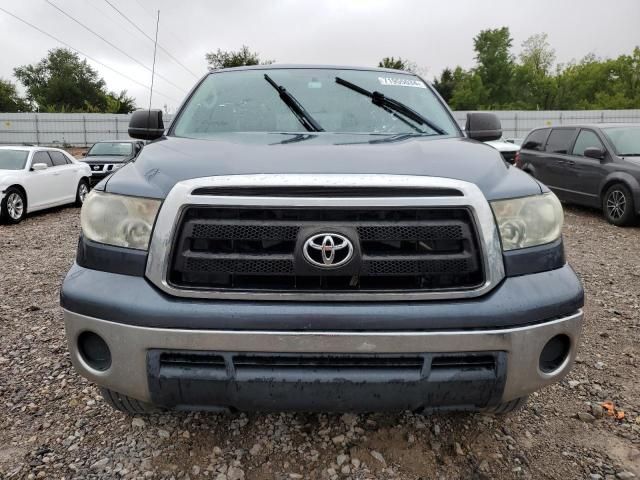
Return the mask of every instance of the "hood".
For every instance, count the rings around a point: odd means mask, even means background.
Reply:
[[[433,176],[463,180],[478,185],[488,199],[505,198],[536,194],[542,192],[539,184],[525,173],[506,164],[497,150],[478,142],[460,137],[436,137],[401,135],[366,135],[322,133],[301,134],[231,133],[208,139],[191,139],[175,137],[165,137],[146,146],[136,160],[128,164],[112,175],[104,188],[109,192],[163,199],[178,181],[208,176],[254,174],[376,174]]]
[[[131,155],[124,156],[106,155],[97,155],[93,156],[87,156],[80,159],[80,161],[83,161],[89,164],[100,163],[98,164],[110,163],[108,164],[117,163],[123,163],[131,159]]]

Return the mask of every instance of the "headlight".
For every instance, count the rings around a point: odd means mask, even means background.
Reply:
[[[81,211],[81,224],[84,237],[93,241],[106,244],[143,250],[148,248],[151,232],[161,203],[159,200],[110,194],[93,190],[86,198]]]
[[[562,207],[556,196],[552,193],[492,202],[491,203],[502,241],[503,250],[510,250],[534,246],[552,242],[560,237],[564,219]]]

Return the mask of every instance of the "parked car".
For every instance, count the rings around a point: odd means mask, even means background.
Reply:
[[[509,142],[503,139],[484,142],[499,151],[506,162],[513,165],[515,161],[516,156],[520,150],[520,146],[513,143],[514,142]]]
[[[577,352],[582,323],[583,287],[563,256],[561,205],[554,194],[524,172],[505,163],[496,150],[480,142],[501,138],[500,121],[491,113],[471,113],[467,118],[467,139],[434,89],[415,74],[385,69],[265,65],[213,71],[204,76],[165,132],[161,111],[134,112],[129,125],[130,136],[151,141],[136,160],[124,166],[90,192],[81,214],[82,233],[76,261],[62,285],[61,297],[71,361],[79,373],[99,385],[107,404],[133,415],[159,407],[179,409],[349,411],[459,409],[505,413],[524,404],[528,394],[567,375]]]
[[[0,218],[9,223],[19,223],[29,213],[51,207],[75,202],[78,206],[82,204],[89,190],[90,167],[76,160],[63,150],[53,148],[26,146],[0,146]]]
[[[605,217],[612,224],[622,226],[632,224],[640,212],[640,124],[593,124],[534,129],[527,137],[521,149],[518,166],[548,186],[563,201],[602,209]]]
[[[116,141],[103,141],[95,143],[90,149],[84,157],[84,161],[90,166],[92,173],[91,181],[93,185],[97,184],[103,179],[129,162],[136,158],[144,146],[144,142],[135,140],[131,141],[125,140],[123,141],[120,140]]]

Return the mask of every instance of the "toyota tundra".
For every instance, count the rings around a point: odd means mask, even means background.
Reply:
[[[160,110],[136,111],[129,122],[130,137],[150,141],[137,158],[103,181],[88,195],[81,212],[81,234],[75,262],[62,285],[61,299],[71,360],[79,373],[99,386],[108,405],[133,415],[161,408],[224,411],[302,411],[463,410],[505,413],[523,405],[529,394],[566,376],[573,363],[581,334],[583,286],[565,259],[562,239],[563,211],[557,198],[546,186],[504,161],[497,150],[480,142],[501,138],[500,120],[489,112],[470,113],[463,132],[437,92],[417,75],[395,70],[321,66],[283,66],[269,65],[218,70],[207,73],[190,93],[166,130]]]

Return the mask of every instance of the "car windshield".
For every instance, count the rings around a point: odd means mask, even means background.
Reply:
[[[617,155],[622,156],[640,156],[640,126],[622,126],[620,127],[614,127],[604,128],[603,131],[613,145]]]
[[[459,135],[459,131],[447,109],[429,87],[416,75],[399,72],[366,71],[342,69],[312,69],[306,68],[284,69],[274,68],[249,70],[223,71],[210,74],[196,90],[174,123],[172,134],[179,137],[206,138],[222,132],[271,132],[304,133],[312,130],[337,133]],[[345,86],[347,82],[358,87],[361,91]],[[375,92],[374,99],[366,94]]]
[[[121,142],[102,142],[94,144],[92,148],[88,152],[87,156],[126,156],[131,154],[133,146],[131,143]]]
[[[21,170],[25,168],[28,155],[28,151],[22,150],[18,150],[0,149],[0,170]]]

